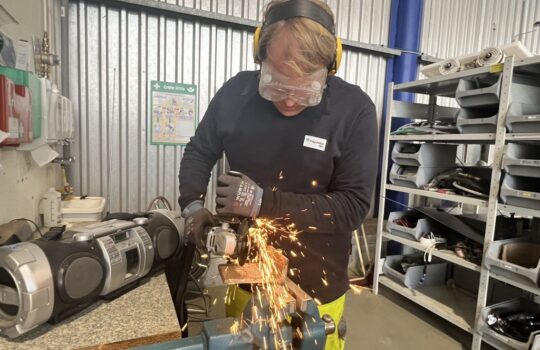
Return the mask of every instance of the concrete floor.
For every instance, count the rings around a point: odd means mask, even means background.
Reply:
[[[345,350],[359,350],[364,349],[375,350],[392,349],[409,350],[416,349],[458,350],[469,349],[472,339],[471,335],[430,312],[382,286],[379,295],[374,295],[369,291],[365,291],[358,295],[354,295],[350,290],[347,296],[345,313],[348,329]]]

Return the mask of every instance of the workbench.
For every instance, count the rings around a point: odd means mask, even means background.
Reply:
[[[173,303],[164,273],[152,278],[146,283],[111,301],[99,301],[78,313],[55,325],[46,323],[15,339],[0,336],[0,349],[5,350],[15,349],[19,350],[74,349],[85,348],[90,349],[123,349],[134,346],[171,340],[180,338],[181,334]]]

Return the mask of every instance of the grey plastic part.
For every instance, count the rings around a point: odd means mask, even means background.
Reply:
[[[519,177],[511,175],[507,173],[504,177],[501,187],[500,194],[501,200],[506,204],[531,209],[540,210],[540,178],[528,177]]]
[[[501,274],[512,278],[519,282],[526,283],[531,280],[534,284],[538,283],[540,276],[540,260],[535,268],[528,268],[500,259],[502,248],[507,244],[512,243],[523,242],[540,243],[527,237],[519,237],[505,240],[493,241],[488,247],[484,261],[485,264],[492,272]]]
[[[434,258],[431,264],[427,264],[426,275],[423,283],[420,283],[424,269],[424,265],[413,266],[408,268],[404,274],[397,270],[396,270],[400,265],[405,255],[386,256],[382,269],[383,273],[387,276],[411,289],[419,289],[423,287],[441,285],[445,284],[448,266],[449,264],[439,259]],[[412,254],[421,256],[424,254]]]
[[[509,131],[513,133],[540,133],[540,104],[526,104],[517,102],[513,102],[509,107],[506,118],[506,126]]]
[[[16,315],[12,315],[0,309],[0,332],[11,338],[16,337],[27,332],[48,320],[51,316],[54,305],[54,289],[52,271],[48,260],[44,252],[35,243],[24,242],[15,245],[0,247],[0,268],[8,273],[16,286],[4,285],[4,292],[16,296],[18,307]],[[0,300],[7,305],[7,301],[0,296]],[[13,303],[12,297],[8,303]]]
[[[528,342],[522,342],[499,333],[489,327],[487,323],[487,316],[495,311],[503,312],[516,311],[526,311],[534,313],[540,312],[540,305],[537,304],[527,299],[522,298],[518,298],[492,305],[482,309],[480,315],[478,322],[478,331],[483,337],[487,338],[489,342],[496,346],[497,349],[504,350],[536,350],[540,349],[540,331],[534,332],[530,335]]]
[[[148,218],[144,217],[137,217],[139,218],[135,218],[134,217],[133,222],[138,225],[143,225],[147,223],[148,222]]]
[[[460,107],[481,107],[494,106],[498,105],[500,96],[502,78],[502,74],[495,78],[491,76],[479,79],[460,79],[456,92],[456,99]],[[511,101],[514,103],[536,104],[540,98],[540,88],[535,80],[523,75],[514,75],[511,85]],[[481,84],[481,87],[476,87]]]
[[[184,219],[181,214],[177,212],[164,209],[156,209],[151,211],[154,212],[158,213],[162,215],[169,220],[174,225],[177,230],[179,239],[179,243],[180,245],[184,245],[187,241],[187,239],[184,235]]]
[[[468,134],[471,133],[495,133],[497,126],[498,113],[495,110],[495,114],[490,116],[484,117],[476,117],[475,113],[479,113],[471,109],[466,108],[462,108],[459,112],[457,118],[456,125],[460,133]]]
[[[410,166],[426,166],[449,167],[455,166],[456,161],[457,145],[438,144],[428,143],[415,143],[395,142],[392,152],[392,160],[395,164]],[[403,152],[405,147],[416,147],[417,151],[413,153],[407,153]]]
[[[436,175],[448,169],[448,167],[430,167],[426,166],[412,167],[406,166],[405,173],[400,173],[403,166],[397,164],[393,164],[390,172],[389,179],[392,184],[412,188],[419,188],[424,185],[428,184]]]
[[[456,99],[458,104],[462,107],[479,107],[494,106],[498,105],[502,79],[502,75],[498,75],[495,81],[491,75],[481,79],[468,78],[459,80],[456,92]],[[483,87],[478,88],[479,83]]]
[[[391,233],[398,236],[419,241],[421,237],[425,234],[433,231],[434,226],[432,222],[428,219],[423,217],[416,211],[411,210],[407,211],[390,212],[387,223],[387,230]],[[412,216],[419,217],[415,227],[407,227],[394,223],[394,221],[404,216]]]
[[[506,172],[512,175],[532,177],[540,178],[540,146],[532,144],[510,143],[507,146],[502,165]]]

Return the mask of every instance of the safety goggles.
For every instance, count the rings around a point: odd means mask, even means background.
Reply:
[[[315,106],[319,104],[322,98],[323,92],[326,87],[327,69],[323,68],[315,72],[305,76],[292,78],[284,75],[280,73],[264,60],[261,65],[261,74],[259,84],[259,93],[264,99],[275,102],[283,101],[287,98],[291,99],[296,103],[303,106]]]

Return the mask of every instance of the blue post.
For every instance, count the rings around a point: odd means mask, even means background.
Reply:
[[[386,100],[391,97],[387,95],[387,87],[389,82],[393,82],[397,84],[416,80],[418,69],[418,61],[420,46],[420,38],[424,4],[424,0],[393,0],[391,6],[391,12],[388,47],[394,48],[403,50],[401,56],[397,56],[388,60],[387,65],[383,116],[380,141],[382,151],[382,144],[384,140],[384,128],[386,112]],[[389,192],[386,194],[389,199],[386,204],[385,218],[390,211],[403,210],[405,207],[397,203],[407,204],[408,196],[403,193],[397,193]],[[394,99],[398,100],[411,102],[414,98],[413,94],[400,92],[394,92]],[[392,130],[396,130],[399,127],[409,122],[407,119],[395,119],[392,124]]]

